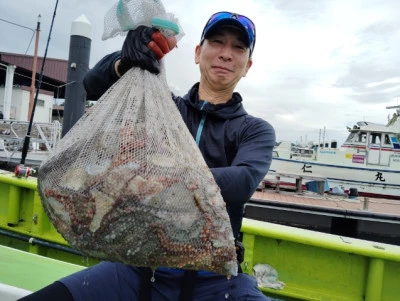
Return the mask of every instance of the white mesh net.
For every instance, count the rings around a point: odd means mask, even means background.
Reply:
[[[133,29],[140,25],[151,27],[152,25],[152,18],[155,17],[173,22],[179,26],[180,30],[177,39],[179,40],[184,34],[177,19],[172,13],[167,13],[161,0],[120,0],[106,13],[104,20],[104,31],[102,37],[103,40],[114,37],[118,35],[124,35],[131,29]]]
[[[137,68],[132,68],[106,92],[92,109],[80,119],[61,141],[39,171],[38,189],[48,216],[57,229],[70,244],[88,256],[122,262],[138,266],[157,267],[161,266],[213,271],[222,274],[237,275],[237,263],[233,236],[225,204],[213,176],[173,102],[163,70],[158,76]]]

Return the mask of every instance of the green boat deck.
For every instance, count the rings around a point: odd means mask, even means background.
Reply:
[[[35,291],[52,283],[56,280],[85,268],[86,267],[74,264],[41,256],[13,248],[2,246],[0,244],[0,283],[6,284],[31,291]]]
[[[260,288],[265,294],[285,300],[360,300],[372,301],[387,300],[398,301],[400,294],[400,246],[391,245],[323,233],[248,219],[244,219],[242,228],[243,240],[246,250],[242,267],[245,273],[252,274],[253,266],[260,263],[272,266],[279,273],[279,280],[285,283],[285,287],[279,291],[269,288]],[[36,290],[64,276],[96,263],[94,259],[86,260],[80,255],[69,252],[68,245],[50,223],[43,210],[36,188],[36,178],[20,179],[9,173],[0,173],[0,246],[0,274],[0,283],[6,284],[29,290]]]

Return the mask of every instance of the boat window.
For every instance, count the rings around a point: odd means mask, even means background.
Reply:
[[[356,133],[352,132],[351,132],[346,140],[346,142],[352,142],[354,138]]]
[[[369,140],[370,144],[379,144],[380,146],[381,134],[382,133],[372,133],[370,134],[370,138]]]
[[[366,143],[367,133],[365,132],[360,132],[358,136],[358,138],[357,142]]]
[[[388,134],[385,134],[384,143],[385,144],[391,145],[390,139]]]

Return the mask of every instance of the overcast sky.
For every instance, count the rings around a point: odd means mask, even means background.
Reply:
[[[341,144],[347,135],[346,126],[353,126],[355,122],[363,120],[386,124],[388,115],[395,112],[384,107],[400,104],[400,0],[217,0],[163,0],[164,7],[178,18],[185,33],[177,48],[165,57],[167,75],[171,90],[182,96],[199,78],[198,66],[194,64],[194,49],[199,40],[203,28],[210,15],[217,11],[225,10],[246,15],[255,22],[257,30],[257,39],[253,57],[254,63],[248,74],[236,87],[244,99],[244,106],[248,113],[268,121],[276,128],[277,140],[317,141],[325,126],[326,140],[336,140]],[[90,68],[103,56],[122,47],[123,36],[102,41],[104,15],[118,1],[94,0],[59,0],[47,57],[68,59],[71,23],[83,13],[93,26],[90,63]],[[31,28],[36,28],[37,16],[41,15],[41,26],[39,56],[44,56],[56,0],[16,0],[12,1],[0,0],[0,18]],[[0,21],[0,51],[34,55],[34,39],[29,47],[33,31]]]

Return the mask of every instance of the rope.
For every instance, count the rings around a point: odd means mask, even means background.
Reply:
[[[27,53],[30,47],[32,41],[35,34],[35,30],[31,28],[21,25],[18,24],[4,19],[0,18],[0,21],[2,21],[19,27],[31,30],[32,32],[33,30],[33,33],[31,39],[27,48],[25,52],[25,54]]]

